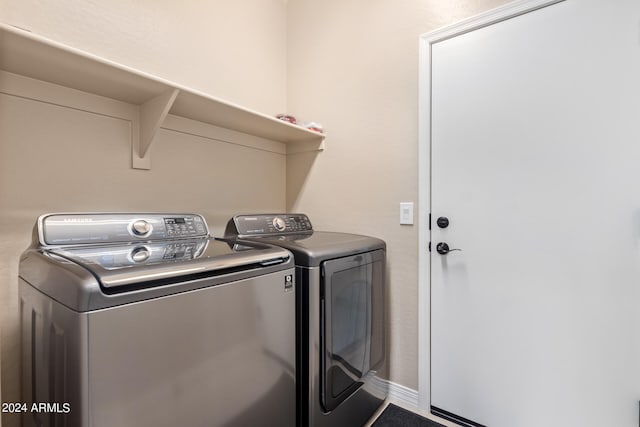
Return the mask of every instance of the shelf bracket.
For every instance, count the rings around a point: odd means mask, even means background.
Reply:
[[[151,99],[139,107],[139,123],[137,129],[133,129],[132,148],[132,167],[135,169],[144,169],[149,170],[151,167],[151,155],[150,148],[154,140],[156,133],[164,121],[172,106],[180,90],[173,88]]]

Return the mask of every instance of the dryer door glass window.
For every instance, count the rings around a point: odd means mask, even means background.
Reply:
[[[384,251],[376,251],[340,259],[327,261],[322,264],[323,282],[321,288],[321,377],[322,404],[327,411],[332,410],[362,385],[362,378],[378,365],[384,357],[383,316]]]

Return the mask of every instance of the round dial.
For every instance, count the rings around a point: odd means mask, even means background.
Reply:
[[[284,231],[286,227],[286,223],[285,222],[282,218],[278,217],[275,217],[272,222],[274,224],[273,225],[277,231]]]
[[[150,256],[151,255],[148,249],[144,247],[135,247],[131,252],[131,259],[135,262],[143,262],[147,260]]]
[[[144,220],[138,220],[134,222],[133,222],[131,226],[131,231],[132,231],[134,235],[140,236],[144,236],[148,235],[151,231],[151,224]]]

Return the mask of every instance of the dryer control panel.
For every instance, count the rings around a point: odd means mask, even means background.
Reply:
[[[313,232],[312,225],[308,217],[304,214],[284,214],[238,215],[233,217],[226,226],[225,237],[239,237],[258,236],[288,234],[309,234]]]

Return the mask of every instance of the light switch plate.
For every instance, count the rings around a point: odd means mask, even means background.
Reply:
[[[413,225],[414,221],[413,220],[413,216],[414,202],[400,202],[400,225]]]

